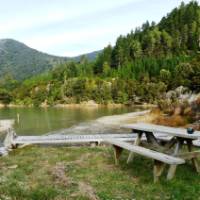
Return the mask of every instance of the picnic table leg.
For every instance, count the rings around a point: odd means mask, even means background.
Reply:
[[[155,146],[160,147],[160,145],[157,139],[154,135],[152,131],[152,133],[148,132],[145,132],[146,138],[147,138],[147,142],[154,145]]]
[[[171,140],[164,145],[165,150],[169,150],[170,149],[176,144],[177,140],[177,139],[173,137]]]
[[[136,139],[134,143],[134,145],[138,146],[141,142],[142,134],[144,133],[137,133],[137,135]],[[132,152],[130,152],[127,160],[127,164],[131,162],[132,161],[134,157],[134,153]]]
[[[123,150],[122,148],[117,146],[113,145],[114,149],[114,153],[115,163],[117,166],[119,163],[119,159]]]
[[[167,180],[169,180],[173,179],[174,176],[176,171],[177,165],[170,165],[167,176]],[[176,146],[174,151],[173,156],[176,156],[180,150],[183,142],[181,139],[178,139]]]
[[[165,164],[159,161],[155,160],[154,161],[154,166],[153,171],[154,179],[154,183],[158,182],[159,180],[159,178],[162,174],[164,170]]]
[[[198,173],[200,173],[200,169],[198,163],[197,158],[192,158],[191,161],[192,159],[192,163],[195,169]],[[189,140],[185,141],[187,142],[188,151],[191,152],[192,152],[192,148],[193,144],[192,145],[192,140],[187,139]]]

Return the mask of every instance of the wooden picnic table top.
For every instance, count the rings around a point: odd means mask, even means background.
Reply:
[[[145,131],[148,133],[148,132],[165,134],[170,135],[176,137],[188,139],[196,140],[200,138],[200,131],[194,131],[194,133],[193,134],[189,134],[187,133],[187,129],[183,128],[177,128],[165,126],[158,125],[145,123],[136,123],[134,124],[129,124],[121,126],[122,128],[126,128],[134,130]]]

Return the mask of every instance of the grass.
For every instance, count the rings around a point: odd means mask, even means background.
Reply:
[[[143,200],[169,199],[176,200],[196,200],[200,199],[200,176],[192,168],[189,164],[178,167],[175,180],[166,182],[166,172],[161,178],[160,183],[153,184],[152,168],[153,169],[152,161],[144,158],[140,156],[136,156],[133,162],[127,165],[126,161],[128,153],[124,152],[119,166],[114,166],[113,153],[112,148],[104,147],[91,148],[87,147],[44,147],[30,146],[23,149],[18,149],[14,151],[7,157],[0,158],[0,199],[5,200],[94,200],[98,199],[105,200]]]

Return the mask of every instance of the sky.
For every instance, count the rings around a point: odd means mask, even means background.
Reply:
[[[0,39],[11,38],[24,43],[27,45],[40,51],[55,55],[64,56],[74,56],[102,49],[109,44],[114,45],[116,40],[119,35],[125,35],[139,26],[147,20],[152,21],[159,22],[162,17],[168,13],[175,7],[179,6],[182,0],[0,0]],[[184,0],[185,4],[191,0]]]

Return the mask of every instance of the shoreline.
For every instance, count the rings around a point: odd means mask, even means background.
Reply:
[[[128,107],[149,108],[153,108],[157,107],[157,105],[144,103],[142,104],[133,104],[129,105],[125,104],[120,104],[112,103],[106,104],[88,103],[82,102],[84,103],[74,104],[76,103],[70,104],[56,104],[52,106],[44,104],[40,105],[39,108],[98,108],[117,108]],[[8,104],[0,104],[0,109],[7,108],[36,108],[36,106],[30,105],[26,105]]]

